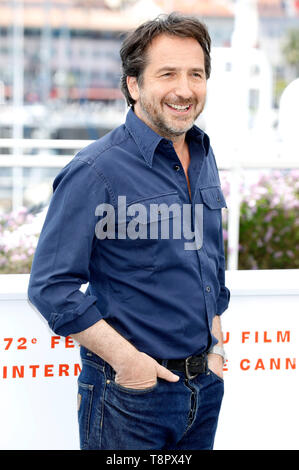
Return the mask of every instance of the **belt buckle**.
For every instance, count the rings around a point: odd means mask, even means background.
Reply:
[[[194,378],[199,374],[197,373],[194,375],[190,375],[188,370],[189,360],[193,357],[191,356],[190,356],[185,359],[185,371],[186,377],[190,380]]]

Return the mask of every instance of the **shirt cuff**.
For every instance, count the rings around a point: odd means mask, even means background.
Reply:
[[[66,313],[62,314],[52,313],[49,321],[49,325],[52,330],[57,334],[61,336],[68,336],[72,334],[78,333],[88,328],[103,318],[103,317],[98,309],[95,305],[96,299],[94,296],[88,296],[83,303],[78,311],[71,313]]]

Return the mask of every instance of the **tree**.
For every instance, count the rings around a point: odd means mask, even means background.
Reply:
[[[285,59],[288,64],[289,65],[294,68],[296,76],[297,77],[299,77],[299,29],[289,29],[287,35],[286,40],[283,46],[282,51],[283,54]]]

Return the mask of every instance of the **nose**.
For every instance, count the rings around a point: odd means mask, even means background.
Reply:
[[[175,94],[185,100],[188,100],[192,98],[193,94],[192,88],[190,82],[189,77],[185,75],[180,75],[177,79],[176,85],[175,88]]]

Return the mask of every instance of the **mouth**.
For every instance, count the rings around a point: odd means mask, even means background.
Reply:
[[[175,104],[171,103],[165,103],[167,107],[167,108],[171,109],[174,113],[182,115],[182,114],[186,114],[191,110],[192,106],[192,104],[184,105]]]

